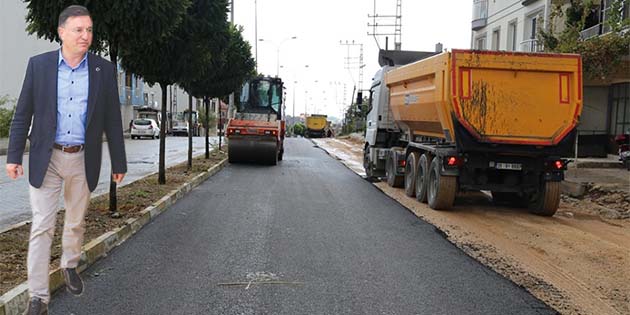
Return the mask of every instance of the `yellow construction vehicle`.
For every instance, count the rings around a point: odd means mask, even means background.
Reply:
[[[306,126],[305,137],[310,138],[321,138],[326,136],[327,119],[327,115],[313,114],[306,118]]]
[[[369,177],[385,176],[391,186],[404,186],[406,194],[428,203],[432,209],[449,209],[458,191],[475,190],[490,190],[495,201],[528,206],[533,213],[549,216],[556,212],[560,198],[560,186],[568,160],[563,158],[571,155],[582,105],[582,73],[580,56],[571,54],[521,53],[511,52],[454,50],[441,53],[420,53],[416,61],[401,66],[395,62],[400,53],[382,51],[380,58],[383,68],[376,74],[370,90],[370,106],[367,118],[364,166]]]

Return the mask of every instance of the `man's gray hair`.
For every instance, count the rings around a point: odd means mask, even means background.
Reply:
[[[61,27],[65,24],[66,20],[70,17],[83,16],[90,16],[90,14],[87,8],[83,6],[79,5],[70,5],[61,12],[59,16],[58,22],[58,26]]]

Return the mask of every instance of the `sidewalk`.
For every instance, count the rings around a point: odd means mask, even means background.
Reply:
[[[608,158],[584,158],[578,159],[577,163],[569,164],[569,168],[565,173],[565,179],[562,184],[562,191],[565,193],[574,197],[581,197],[586,191],[589,186],[596,186],[602,189],[611,191],[618,190],[624,191],[630,193],[630,171],[623,168],[616,155],[608,155]]]

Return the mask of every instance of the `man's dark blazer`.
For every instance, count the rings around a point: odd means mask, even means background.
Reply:
[[[41,187],[49,165],[56,135],[57,121],[57,77],[59,49],[30,58],[21,92],[11,126],[7,156],[7,163],[22,164],[27,135],[30,141],[29,180],[31,185],[37,188]],[[101,165],[103,132],[107,138],[113,173],[126,173],[127,169],[117,81],[116,68],[112,63],[96,55],[88,53],[89,88],[85,136],[85,172],[89,190],[93,191],[97,186]],[[32,126],[29,136],[28,132],[32,119]]]

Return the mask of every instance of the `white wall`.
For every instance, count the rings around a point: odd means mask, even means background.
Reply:
[[[492,49],[495,44],[493,41],[493,31],[499,30],[499,37],[498,50],[510,50],[508,46],[508,26],[510,22],[515,21],[517,26],[516,33],[516,50],[521,51],[521,43],[529,38],[531,26],[531,17],[539,13],[543,18],[540,25],[542,27],[547,12],[545,10],[548,0],[540,0],[534,1],[525,6],[522,5],[523,0],[488,0],[488,12],[487,25],[476,31],[472,31],[473,45],[471,48],[476,48],[474,45],[477,38],[486,36],[486,49]]]
[[[170,111],[170,107],[171,91],[174,92],[171,94],[175,95],[177,105],[175,112],[182,112],[188,108],[188,94],[181,88],[174,85],[172,88],[167,88],[167,111]],[[152,87],[145,83],[144,89],[144,93],[148,94],[149,105],[157,109],[161,109],[162,97],[162,90],[159,84],[156,84]],[[196,109],[196,98],[193,97],[193,109]],[[153,96],[154,106],[152,103],[152,94]]]
[[[0,3],[0,96],[5,95],[17,99],[20,92],[29,58],[35,55],[59,48],[59,44],[50,42],[46,40],[39,39],[34,35],[29,35],[26,31],[26,5],[23,1],[17,0],[2,0]]]

